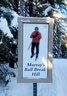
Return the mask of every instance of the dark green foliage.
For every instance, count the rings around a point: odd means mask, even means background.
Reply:
[[[8,49],[4,44],[0,44],[0,50],[1,48],[0,53],[0,61],[1,63],[6,62],[8,62],[9,53],[8,55],[9,51]]]
[[[7,12],[3,14],[4,16],[2,17],[6,18],[7,22],[8,22],[8,26],[10,26],[11,22],[11,21],[13,18],[12,14],[10,13],[12,12]]]
[[[10,3],[6,0],[0,0],[0,4],[1,8],[2,6],[6,7],[10,7],[11,8],[12,7]]]
[[[33,0],[30,0],[29,5],[29,11],[30,17],[33,16]]]
[[[54,5],[54,0],[48,0],[48,2],[52,5]]]
[[[1,29],[0,31],[0,41],[2,41],[2,37],[3,33]]]
[[[34,13],[34,17],[44,17],[43,13],[44,9],[40,7],[37,7]]]
[[[7,67],[8,64],[5,63],[3,64],[0,63],[0,83],[5,85],[6,86],[9,82],[10,81],[10,77],[15,77],[16,76],[15,73],[10,71]]]
[[[14,9],[14,12],[15,10],[18,14],[18,6],[19,0],[8,0],[12,5]]]
[[[64,0],[55,0],[57,4],[58,3],[61,4]]]
[[[61,57],[61,44],[60,46],[61,34],[62,34],[61,31],[60,23],[56,20],[55,21],[54,29],[53,36],[53,57],[57,58]]]
[[[18,39],[18,28],[12,27],[10,27],[11,32],[13,35],[14,39]]]
[[[0,11],[0,16],[6,18],[7,22],[8,22],[8,26],[10,26],[11,22],[11,21],[13,18],[12,14],[8,9],[7,11],[3,11],[6,10],[4,7],[4,10],[3,10],[1,6]]]
[[[8,34],[4,34],[4,33],[0,28],[0,83],[5,83],[5,86],[9,81],[9,77],[7,81],[6,79],[7,75],[13,76],[12,75],[12,73],[14,78],[15,76],[15,74],[11,72],[10,73],[6,66],[7,64],[5,63],[10,63],[10,61],[12,57],[10,52],[12,52],[12,48],[13,50],[12,45],[14,40],[15,40],[15,42],[18,37],[18,33],[17,28],[13,27],[11,27],[11,22],[14,17],[12,13],[13,9],[12,11],[13,8],[11,4],[9,3],[11,2],[7,2],[10,0],[0,0],[0,20],[2,16],[4,19],[5,17],[7,24],[8,22],[8,27],[13,35],[13,38],[12,38],[8,36],[6,35]],[[14,61],[17,62],[17,61],[18,60]]]
[[[3,43],[1,44],[0,45],[0,63],[9,62],[10,56],[11,45],[12,39],[11,39],[5,35],[4,35],[3,39]]]
[[[67,47],[66,49],[65,45],[62,44],[61,47],[62,54],[62,58],[67,58]]]
[[[8,37],[7,34],[4,34],[1,29],[0,32],[0,41],[3,37],[2,44],[0,44],[0,50],[1,48],[0,53],[0,62],[2,63],[6,62],[10,62],[10,58],[12,58],[10,56],[11,44],[13,41],[13,39],[17,39],[18,37],[18,32],[17,28],[13,27],[11,27],[11,22],[14,17],[13,16],[10,10],[3,8],[5,7],[1,8],[0,9],[0,13],[1,17],[5,18],[7,20],[8,26],[10,30],[13,35],[13,38]],[[5,9],[5,11],[3,10]]]
[[[8,73],[8,69],[5,68],[5,64],[0,64],[0,81],[1,83],[5,83],[6,81],[6,77]]]

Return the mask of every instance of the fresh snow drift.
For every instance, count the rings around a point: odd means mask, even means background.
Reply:
[[[8,26],[7,20],[5,18],[1,17],[0,20],[0,30],[1,30],[5,33],[3,34],[7,34],[7,36],[12,37],[14,36],[12,35]]]

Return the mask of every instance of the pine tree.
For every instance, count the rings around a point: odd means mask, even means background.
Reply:
[[[11,44],[14,40],[14,38],[17,42],[18,34],[18,29],[12,26],[11,27],[11,22],[13,19],[14,18],[11,11],[13,9],[9,6],[11,5],[8,1],[10,0],[1,0],[3,1],[0,0],[0,18],[2,18],[6,19],[6,21],[8,25],[8,27],[13,35],[13,38],[8,37],[6,33],[5,35],[2,29],[0,29],[0,50],[1,48],[0,53],[0,63],[9,62],[10,60],[10,56]],[[5,4],[6,4],[6,5],[5,6]]]
[[[14,73],[9,72],[6,66],[8,62],[9,64],[12,57],[10,56],[12,56],[10,52],[12,52],[12,48],[13,50],[12,45],[15,40],[17,42],[18,35],[18,31],[17,27],[11,25],[12,20],[15,18],[13,13],[15,13],[16,10],[14,9],[13,6],[9,1],[11,0],[0,0],[0,23],[4,22],[2,21],[5,20],[4,24],[7,23],[7,26],[11,33],[12,35],[13,33],[13,37],[9,37],[7,34],[8,34],[8,29],[6,34],[2,28],[1,27],[0,25],[0,29],[1,28],[0,31],[0,81],[2,81],[4,83],[8,83],[9,81],[8,79],[6,82],[6,78],[9,73],[10,75],[13,74],[15,77]],[[15,60],[17,60],[18,59],[14,57]],[[13,10],[14,10],[15,10],[14,12]],[[6,27],[5,29],[7,29]],[[16,54],[15,56],[17,56]],[[14,61],[16,62],[18,61]],[[17,45],[16,46],[17,48]]]

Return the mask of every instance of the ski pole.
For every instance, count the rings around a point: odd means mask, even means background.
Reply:
[[[31,42],[28,48],[29,51],[30,46],[31,48],[32,43],[33,42]]]

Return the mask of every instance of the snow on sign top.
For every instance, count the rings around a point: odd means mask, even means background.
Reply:
[[[23,82],[21,83],[25,82],[32,83],[36,82],[35,83],[39,82],[43,83],[52,82],[52,40],[53,28],[54,20],[51,18],[33,18],[35,17],[31,18],[19,17],[18,20],[19,24],[18,45],[18,82]]]

